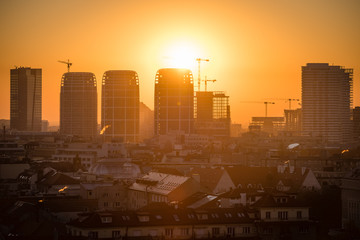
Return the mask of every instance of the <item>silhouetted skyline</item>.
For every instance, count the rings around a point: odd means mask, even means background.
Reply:
[[[344,66],[354,69],[354,106],[360,105],[359,95],[360,49],[358,42],[360,25],[360,3],[356,1],[269,1],[143,1],[112,1],[105,3],[101,1],[70,1],[52,2],[41,0],[34,2],[20,1],[1,1],[0,6],[0,33],[3,37],[0,49],[4,57],[0,58],[0,102],[1,100],[0,118],[10,119],[10,70],[15,65],[43,69],[43,105],[42,118],[54,123],[59,122],[59,88],[62,74],[67,71],[66,66],[57,61],[70,59],[72,63],[71,72],[94,72],[98,82],[105,71],[113,69],[130,69],[137,72],[140,79],[140,100],[152,108],[153,103],[154,77],[158,69],[169,67],[187,67],[197,76],[196,57],[209,58],[210,62],[203,62],[201,66],[202,80],[205,76],[218,81],[208,84],[208,91],[222,90],[229,96],[232,110],[232,121],[246,125],[250,122],[252,116],[263,116],[263,106],[250,104],[237,104],[241,101],[261,101],[265,98],[301,98],[301,67],[309,62],[321,62]],[[281,116],[288,103],[284,101],[277,101],[268,110],[269,116]],[[98,86],[98,105],[100,106],[101,86]]]

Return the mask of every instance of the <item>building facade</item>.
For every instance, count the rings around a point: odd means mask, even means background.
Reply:
[[[154,106],[154,127],[155,135],[166,135],[170,133],[185,134],[193,133],[194,117],[194,99],[193,76],[191,71],[187,69],[168,68],[164,69],[160,69],[156,74],[155,83]]]
[[[135,71],[125,70],[112,70],[104,73],[102,81],[102,103],[101,127],[103,131],[100,133],[104,136],[105,140],[120,140],[126,142],[139,142],[139,85],[138,76]]]
[[[60,133],[62,134],[75,135],[86,138],[94,138],[97,134],[97,88],[95,75],[93,73],[85,72],[70,72],[63,74],[61,82],[60,103]]]
[[[355,107],[352,112],[353,129],[355,141],[359,142],[360,138],[360,107]]]
[[[302,131],[303,135],[318,136],[322,137],[323,142],[330,143],[347,144],[352,138],[352,124],[351,119],[352,97],[353,70],[344,68],[339,66],[331,66],[326,63],[310,63],[302,67]]]
[[[42,69],[34,69],[26,67],[21,67],[19,68],[11,69],[10,72],[10,128],[15,129],[19,131],[41,131],[42,105]]]
[[[139,131],[139,137],[140,141],[143,141],[145,139],[149,139],[153,137],[154,135],[154,111],[152,110],[142,102],[140,102],[140,106],[139,110],[140,114]]]

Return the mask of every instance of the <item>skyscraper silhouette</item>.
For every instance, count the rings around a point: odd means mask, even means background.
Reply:
[[[42,69],[36,69],[20,67],[20,68],[11,69],[10,72],[10,128],[15,129],[21,131],[41,131],[42,109]]]
[[[338,66],[330,66],[326,63],[310,63],[302,67],[302,131],[304,135],[320,136],[325,142],[345,144],[352,140],[352,124],[351,120],[353,71],[352,69],[348,69]]]
[[[63,74],[61,82],[60,105],[60,133],[64,134],[75,135],[86,138],[94,138],[97,134],[97,88],[95,75],[93,73],[85,72],[70,72]]]
[[[154,125],[155,135],[165,135],[171,133],[177,133],[188,134],[193,133],[194,117],[194,100],[193,77],[192,73],[189,69],[166,68],[164,69],[160,69],[156,74],[155,82],[154,113]]]
[[[139,142],[139,136],[139,82],[137,73],[135,71],[125,70],[114,70],[112,71],[108,71],[104,73],[102,81],[102,105],[101,126],[103,130],[102,134],[106,140],[120,139],[126,142]]]

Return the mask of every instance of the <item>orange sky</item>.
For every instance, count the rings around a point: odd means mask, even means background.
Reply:
[[[138,71],[140,82],[140,100],[153,109],[153,94],[155,73],[160,68],[172,66],[173,55],[178,45],[184,51],[192,50],[189,56],[210,58],[210,62],[202,64],[202,77],[206,76],[210,79],[217,79],[216,83],[209,83],[208,90],[224,90],[230,97],[232,121],[248,125],[252,116],[264,116],[264,104],[241,103],[245,101],[262,101],[269,98],[301,98],[301,67],[309,62],[326,62],[354,69],[354,104],[360,106],[360,1],[310,0],[295,1],[283,0],[203,0],[199,1],[175,0],[154,1],[150,0],[14,0],[0,2],[0,102],[0,118],[9,118],[10,100],[9,94],[10,84],[10,69],[15,66],[27,66],[43,69],[43,118],[55,125],[59,120],[59,96],[61,75],[66,71],[66,66],[56,61],[69,59],[73,64],[72,71],[87,71],[95,73],[98,83],[99,105],[100,107],[101,79],[106,70],[129,69]],[[283,101],[277,101],[275,105],[269,106],[268,116],[282,116],[283,109],[289,105]],[[189,58],[189,65],[196,79],[197,69],[195,60]],[[100,120],[101,109],[97,108]]]

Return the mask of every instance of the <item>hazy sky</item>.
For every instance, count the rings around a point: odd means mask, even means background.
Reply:
[[[202,63],[202,78],[214,79],[218,82],[208,84],[208,90],[225,91],[230,97],[231,113],[232,121],[248,125],[252,116],[264,116],[264,103],[245,103],[249,101],[263,101],[270,98],[301,98],[301,67],[309,62],[325,62],[354,69],[354,104],[360,106],[360,1],[322,0],[247,0],[205,0],[201,1],[173,0],[155,1],[146,0],[0,0],[0,103],[0,118],[10,118],[10,69],[15,66],[26,66],[43,69],[43,118],[54,124],[59,122],[59,97],[61,75],[67,71],[66,65],[57,61],[70,59],[73,64],[71,71],[78,72],[93,72],[97,77],[99,103],[98,120],[101,114],[100,103],[102,74],[107,70],[128,69],[137,71],[140,82],[140,100],[153,109],[154,79],[157,70],[166,67],[186,67],[191,69],[197,81],[197,68],[196,57],[209,58],[209,62]],[[289,105],[279,99],[275,105],[268,106],[268,116],[283,116],[283,109]]]

